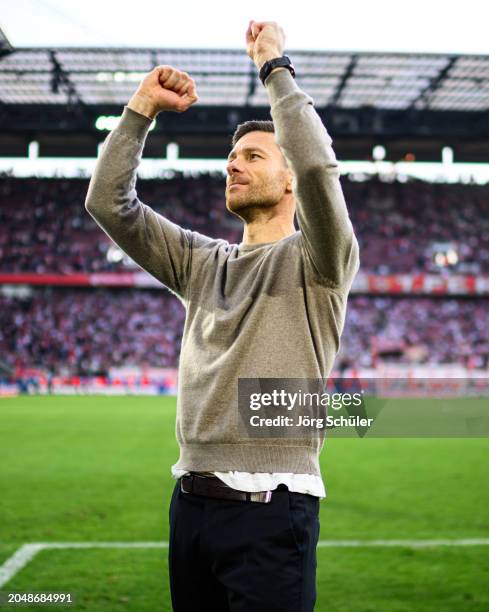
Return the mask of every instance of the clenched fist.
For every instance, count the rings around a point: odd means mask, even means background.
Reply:
[[[159,112],[164,111],[184,112],[198,100],[196,90],[195,81],[186,73],[167,65],[162,65],[155,68],[145,76],[127,106],[133,110],[150,118],[154,119]]]
[[[251,20],[246,33],[246,39],[247,53],[259,70],[266,61],[283,56],[285,37],[283,29],[275,22],[258,22]]]

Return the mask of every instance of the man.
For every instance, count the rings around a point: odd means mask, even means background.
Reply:
[[[247,53],[261,72],[271,105],[272,122],[250,122],[237,127],[227,165],[226,208],[244,221],[243,241],[236,245],[181,228],[140,202],[135,189],[136,173],[151,120],[161,111],[183,112],[198,100],[194,80],[186,73],[168,66],[159,66],[146,76],[124,111],[120,123],[107,138],[89,187],[86,208],[108,235],[141,266],[165,284],[186,306],[186,319],[180,356],[176,429],[181,458],[171,469],[177,480],[170,506],[169,570],[173,609],[179,612],[205,610],[305,612],[315,609],[316,546],[319,534],[319,499],[326,496],[318,463],[323,441],[316,437],[302,441],[241,437],[237,427],[238,378],[325,378],[331,371],[344,323],[347,296],[358,267],[358,248],[341,190],[338,167],[329,136],[313,107],[313,100],[296,85],[292,68],[267,63],[283,56],[284,33],[275,22],[250,22],[246,35]],[[301,231],[294,230],[295,211]]]

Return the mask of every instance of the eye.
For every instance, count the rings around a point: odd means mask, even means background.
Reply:
[[[250,156],[251,158],[256,157],[261,158],[261,156],[256,153],[251,153]]]

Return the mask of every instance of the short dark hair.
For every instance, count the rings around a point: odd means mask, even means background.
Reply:
[[[233,148],[240,138],[246,134],[253,131],[260,131],[272,133],[276,133],[275,132],[273,121],[269,120],[250,120],[245,122],[238,125],[232,137],[231,144]]]

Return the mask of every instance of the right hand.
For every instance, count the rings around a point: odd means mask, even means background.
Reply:
[[[146,75],[128,104],[128,107],[153,119],[162,111],[184,112],[198,100],[196,90],[195,81],[186,73],[167,65],[162,65],[156,67]]]

